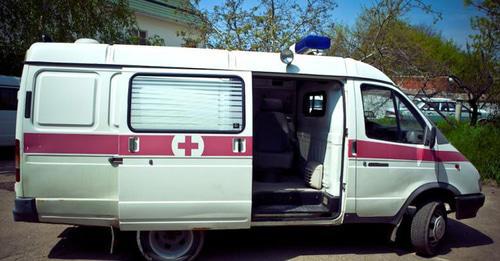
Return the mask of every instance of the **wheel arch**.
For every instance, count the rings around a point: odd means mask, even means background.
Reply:
[[[434,182],[430,183],[427,183],[419,187],[412,192],[398,213],[396,218],[395,223],[398,224],[406,214],[410,214],[423,205],[433,200],[440,200],[444,203],[447,203],[452,211],[455,211],[456,208],[455,203],[455,196],[460,195],[459,190],[451,184],[439,182]]]

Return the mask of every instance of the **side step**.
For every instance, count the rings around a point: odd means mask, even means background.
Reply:
[[[313,218],[318,218],[330,216],[338,211],[339,199],[331,196],[329,194],[318,191],[291,191],[287,192],[267,192],[254,194],[253,199],[253,221],[260,221],[274,219],[280,219]]]
[[[315,205],[322,204],[322,200],[324,195],[322,191],[288,191],[284,192],[282,191],[280,192],[263,192],[254,194],[252,200],[254,206],[273,205]]]
[[[315,213],[320,214],[329,212],[329,210],[326,206],[322,205],[266,205],[262,206],[258,206],[254,211],[255,215],[266,214],[277,214],[275,213],[283,214],[287,214],[298,213],[296,214],[305,213]]]

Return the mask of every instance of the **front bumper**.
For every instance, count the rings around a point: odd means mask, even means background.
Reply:
[[[478,211],[483,205],[485,201],[485,196],[481,192],[476,194],[461,195],[455,197],[456,215],[456,219],[462,219],[471,218],[475,217]]]
[[[13,212],[14,221],[35,222],[39,222],[38,217],[38,215],[36,207],[35,198],[21,197],[16,197]]]

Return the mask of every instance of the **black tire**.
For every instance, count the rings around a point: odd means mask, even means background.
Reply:
[[[146,260],[164,261],[169,260],[185,261],[186,260],[194,260],[201,250],[204,242],[204,231],[137,231],[137,243],[141,253]]]
[[[423,256],[435,256],[445,236],[447,228],[447,221],[446,210],[442,202],[429,202],[421,207],[414,216],[411,225],[411,242],[417,254]]]

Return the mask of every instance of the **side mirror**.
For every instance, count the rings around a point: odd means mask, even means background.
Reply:
[[[432,149],[434,148],[436,140],[436,127],[432,126],[433,127],[429,127],[426,129],[424,145],[428,146]]]

